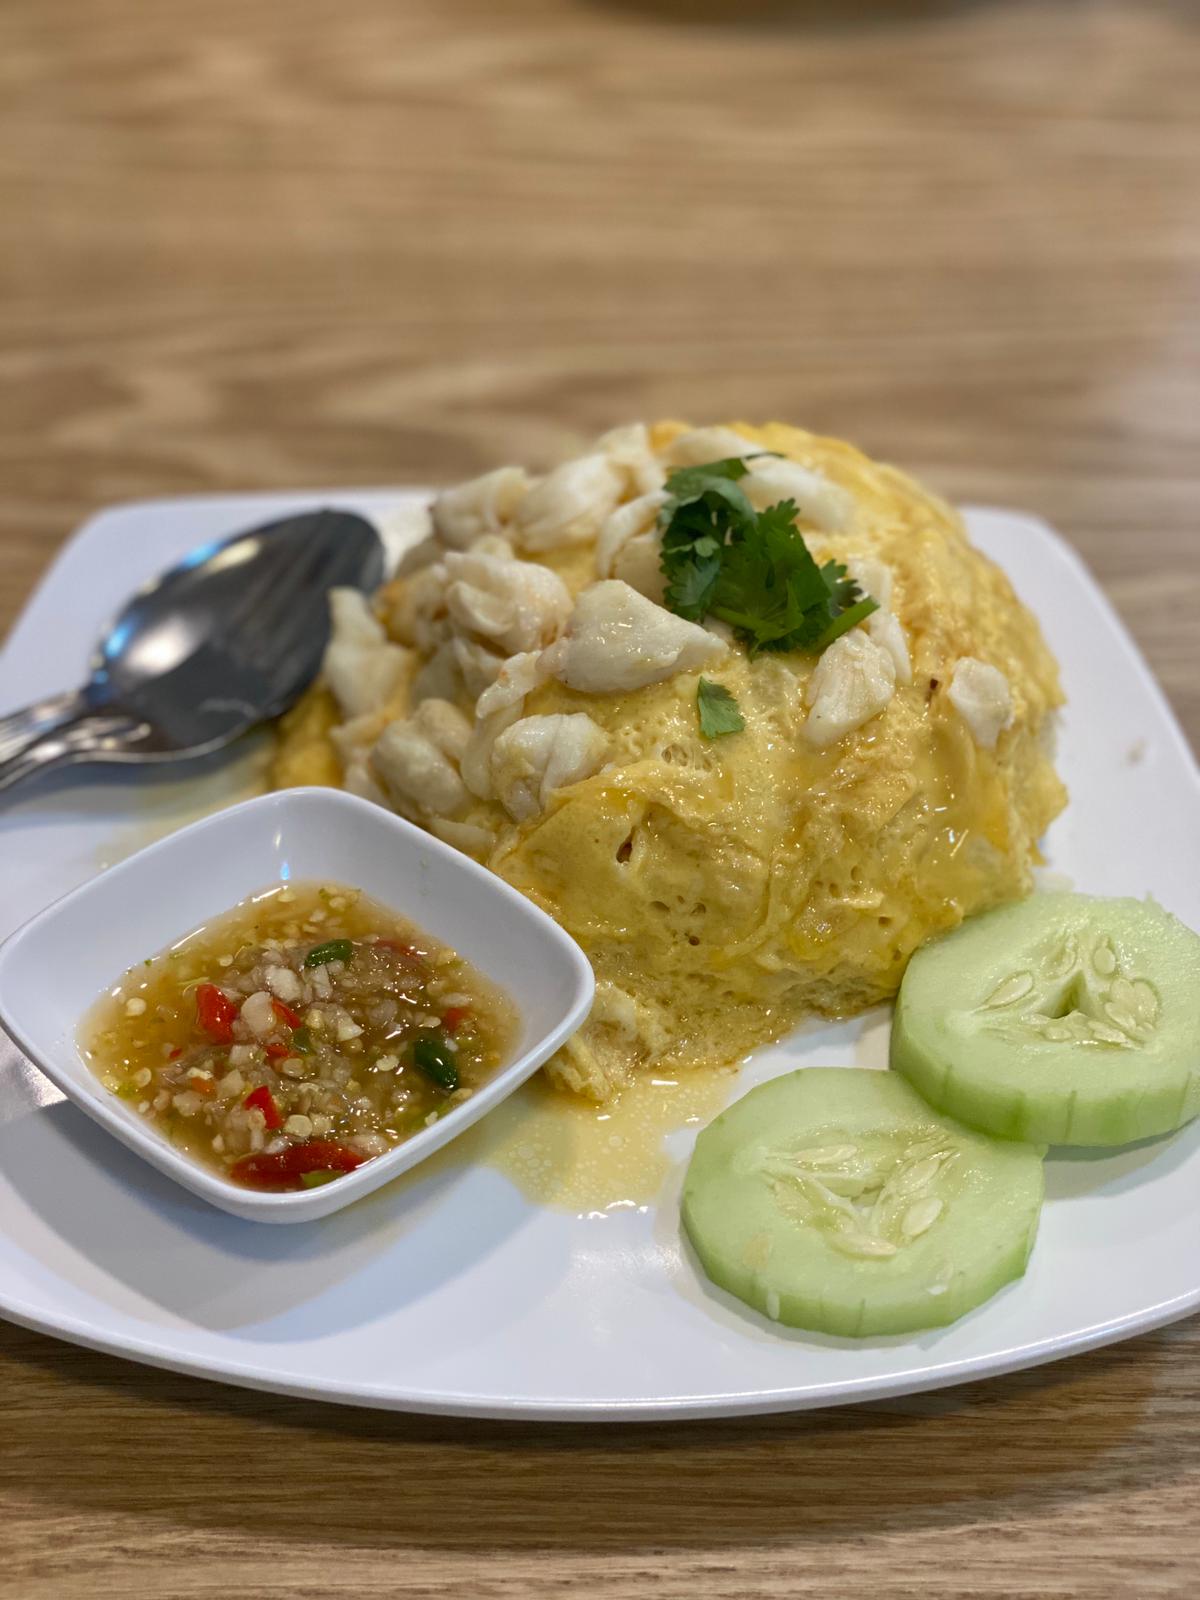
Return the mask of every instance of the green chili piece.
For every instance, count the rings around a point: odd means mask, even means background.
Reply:
[[[353,955],[353,942],[348,939],[334,939],[313,948],[304,959],[304,968],[312,968],[336,961],[348,963]]]
[[[459,1084],[459,1075],[454,1052],[445,1034],[439,1030],[425,1030],[413,1040],[412,1055],[414,1064],[433,1082],[448,1092],[456,1090]]]
[[[344,1174],[336,1171],[320,1170],[306,1172],[300,1175],[300,1181],[303,1187],[307,1189],[318,1187],[335,1180]]]
[[[303,1026],[294,1030],[291,1037],[291,1046],[293,1050],[301,1054],[312,1053],[312,1041],[310,1032],[307,1027]]]

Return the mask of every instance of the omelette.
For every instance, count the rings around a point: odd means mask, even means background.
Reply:
[[[843,1018],[894,996],[910,956],[928,939],[982,910],[1028,894],[1040,836],[1066,800],[1053,764],[1054,714],[1062,699],[1055,659],[1003,573],[971,545],[956,513],[909,477],[844,443],[779,424],[701,428],[668,423],[614,429],[581,456],[540,477],[504,466],[409,512],[399,574],[369,603],[351,591],[333,594],[334,629],[321,680],[280,724],[274,784],[339,784],[391,808],[480,860],[552,915],[580,943],[596,971],[597,997],[589,1021],[544,1069],[558,1085],[603,1102],[640,1073],[671,1074],[734,1061],[813,1016]],[[689,470],[732,461],[739,496],[830,572],[839,575],[847,609],[837,637],[796,648],[762,647],[735,610],[733,623],[684,605],[664,566],[664,538]]]

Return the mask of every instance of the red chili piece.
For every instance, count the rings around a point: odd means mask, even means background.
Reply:
[[[246,1109],[256,1109],[262,1111],[268,1130],[275,1130],[282,1126],[283,1120],[268,1085],[260,1085],[244,1098],[243,1105]]]
[[[183,1054],[182,1047],[171,1050],[168,1059],[173,1060],[179,1059]]]
[[[265,1046],[265,1052],[269,1059],[276,1060],[286,1058],[290,1053],[287,1047],[281,1043],[273,1042],[268,1042]]]
[[[273,1154],[256,1154],[244,1156],[231,1167],[232,1179],[253,1188],[268,1189],[296,1188],[305,1174],[312,1172],[351,1172],[366,1159],[347,1147],[332,1141],[318,1139],[295,1145]]]
[[[451,1034],[455,1034],[469,1013],[469,1008],[464,1006],[454,1006],[448,1008],[442,1017],[441,1022],[444,1029]]]
[[[277,1018],[291,1028],[296,1030],[301,1024],[301,1019],[299,1015],[282,1001],[276,998],[272,1000],[272,1008]]]
[[[199,985],[196,991],[197,1017],[199,1026],[214,1042],[225,1044],[231,1043],[233,1038],[232,1027],[238,1015],[238,1009],[219,988],[212,984]]]

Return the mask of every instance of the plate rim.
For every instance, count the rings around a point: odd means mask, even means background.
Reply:
[[[71,1315],[54,1322],[0,1291],[0,1315],[24,1328],[133,1363],[245,1389],[334,1404],[405,1414],[502,1421],[635,1423],[714,1419],[796,1413],[888,1400],[981,1382],[1063,1360],[1160,1329],[1200,1308],[1200,1284],[1191,1293],[1074,1333],[1007,1349],[990,1357],[964,1358],[912,1375],[899,1374],[813,1388],[809,1393],[780,1388],[733,1395],[678,1395],[669,1399],[497,1401],[467,1392],[430,1395],[327,1380],[320,1383],[280,1377],[277,1370],[226,1360],[194,1361],[144,1338],[118,1339]]]

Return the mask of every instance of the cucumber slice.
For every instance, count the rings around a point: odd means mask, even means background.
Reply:
[[[933,1106],[989,1134],[1050,1144],[1109,1147],[1175,1130],[1200,1112],[1200,938],[1154,902],[1049,892],[985,914],[919,951],[906,969],[892,1031],[891,1062]]]
[[[896,1074],[857,1068],[806,1068],[770,1081],[745,1095],[700,1134],[687,1174],[683,1197],[683,1225],[709,1278],[772,1319],[809,1330],[852,1336],[901,1333],[950,1323],[1022,1274],[1034,1242],[1044,1189],[1041,1152],[1024,1144],[995,1142],[938,1115]]]

